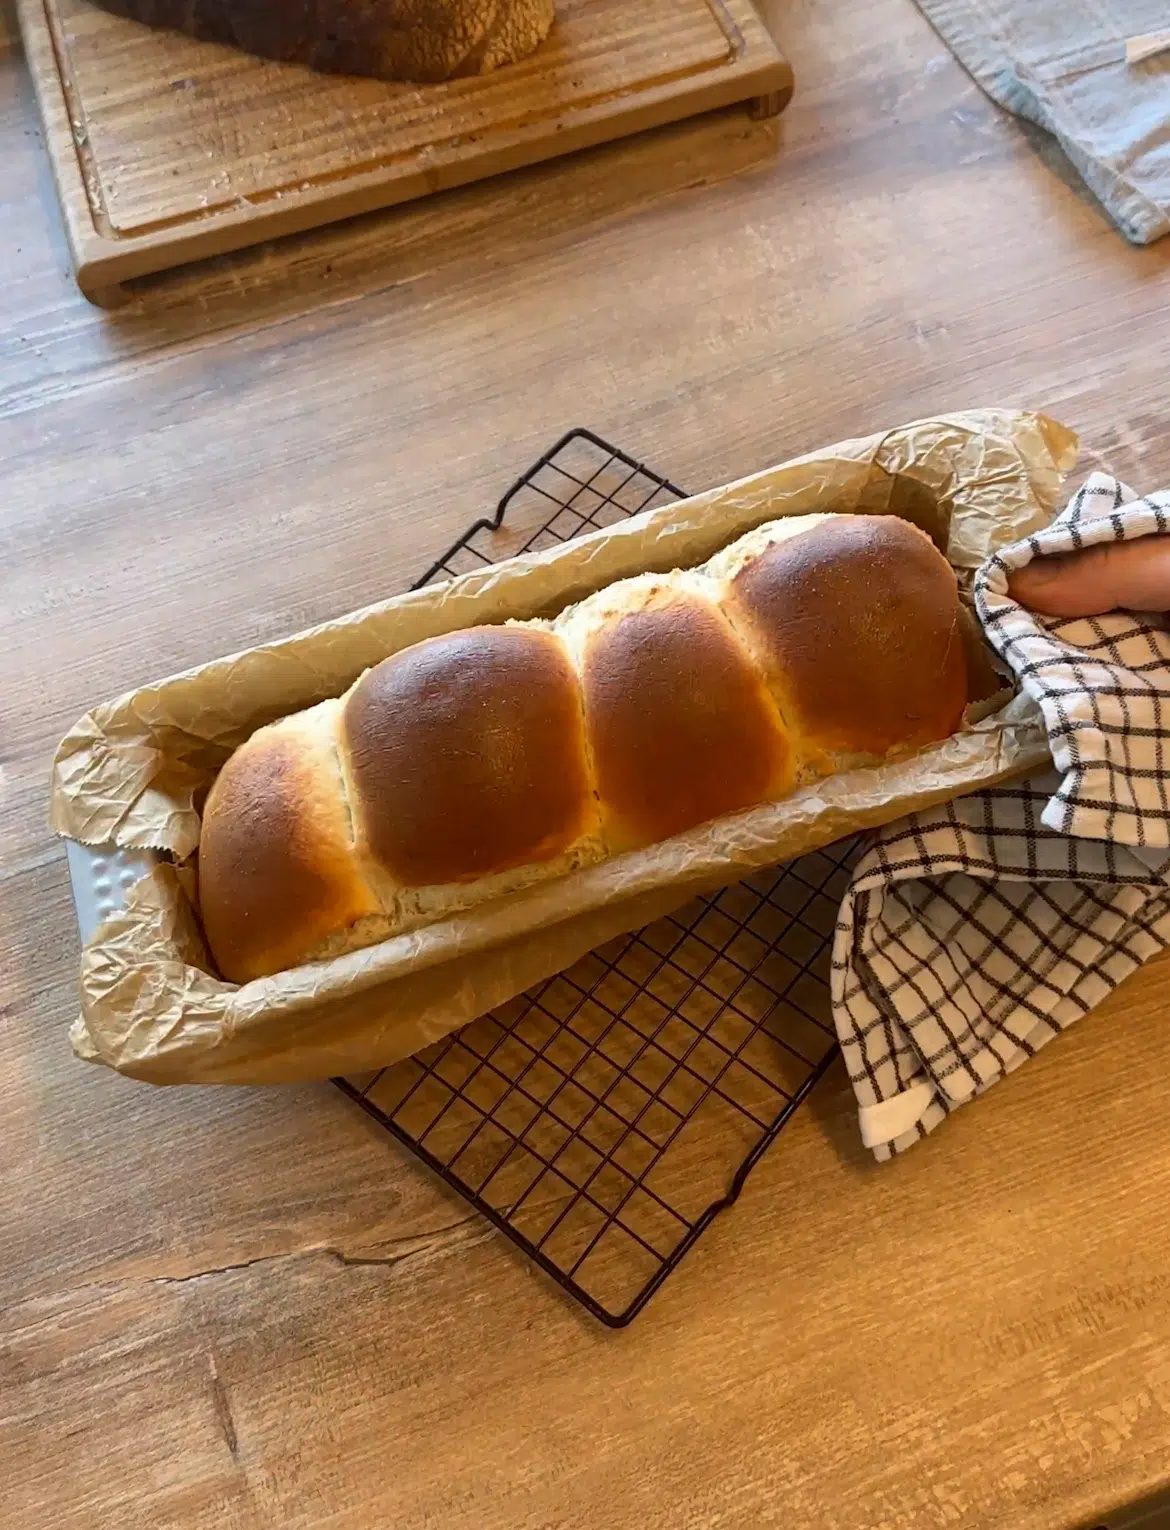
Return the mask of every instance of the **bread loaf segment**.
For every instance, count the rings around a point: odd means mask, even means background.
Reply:
[[[724,605],[730,617],[748,636],[758,662],[764,667],[789,728],[800,738],[806,764],[819,771],[922,746],[951,734],[958,726],[968,697],[955,574],[924,534],[906,522],[888,515],[838,517],[823,521],[797,536],[774,542],[740,567],[729,582]]]
[[[299,963],[307,952],[334,934],[385,912],[353,855],[353,835],[335,747],[341,702],[331,700],[260,730],[231,756],[214,783],[205,805],[199,854],[200,905],[209,945],[223,973],[241,983]],[[374,939],[387,933],[385,920]]]
[[[262,730],[233,754],[207,800],[200,851],[201,900],[209,944],[225,976],[238,982],[371,943],[632,848],[650,845],[708,821],[785,796],[799,781],[922,747],[956,730],[968,698],[956,576],[923,532],[891,516],[810,516],[759,527],[697,569],[619,581],[554,619],[477,628],[430,639],[392,656],[363,675],[346,696]]]
[[[458,632],[415,645],[366,673],[345,700],[341,744],[348,779],[356,843],[404,887],[421,887],[470,881],[557,856],[597,829],[597,807],[587,764],[581,702],[576,672],[561,641],[540,627],[515,625]]]
[[[558,626],[573,647],[581,675],[586,723],[606,845],[610,853],[656,843],[697,824],[784,794],[792,785],[791,749],[765,681],[714,602],[719,588],[699,575],[676,574],[626,581],[584,602]]]

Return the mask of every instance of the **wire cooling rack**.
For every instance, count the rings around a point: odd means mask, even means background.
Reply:
[[[600,1321],[616,1329],[634,1318],[720,1211],[735,1202],[749,1173],[824,1072],[835,1053],[827,981],[830,943],[854,842],[846,841],[692,902],[672,915],[596,950],[567,970],[407,1060],[367,1078],[334,1082],[508,1237]],[[418,582],[416,587],[523,552],[550,546],[684,496],[681,488],[587,430],[568,433],[507,492],[493,517],[478,520]]]

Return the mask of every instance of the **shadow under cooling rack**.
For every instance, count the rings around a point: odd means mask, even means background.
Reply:
[[[718,1213],[735,1200],[750,1171],[826,1069],[835,1052],[827,979],[832,934],[854,847],[850,840],[693,901],[673,914],[596,950],[569,969],[407,1060],[363,1079],[335,1079],[339,1087],[507,1236],[599,1320],[615,1328],[630,1323]],[[507,492],[494,517],[477,521],[424,576],[419,585],[574,538],[683,496],[673,483],[588,431],[566,435]]]

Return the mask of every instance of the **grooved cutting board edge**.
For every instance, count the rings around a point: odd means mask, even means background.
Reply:
[[[781,111],[791,93],[793,74],[748,0],[601,0],[565,0],[552,38],[529,60],[483,78],[424,88],[323,76],[146,28],[107,14],[80,0],[16,0],[78,283],[94,301],[117,301],[127,280],[388,206],[746,100],[762,115]]]

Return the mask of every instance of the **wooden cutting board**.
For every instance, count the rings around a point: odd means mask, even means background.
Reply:
[[[748,0],[562,0],[552,37],[531,58],[485,77],[420,87],[321,75],[119,19],[82,0],[17,0],[20,18],[79,285],[94,302],[111,304],[124,298],[123,281],[417,197],[736,102],[749,101],[760,116],[781,111],[792,93],[792,72]]]

